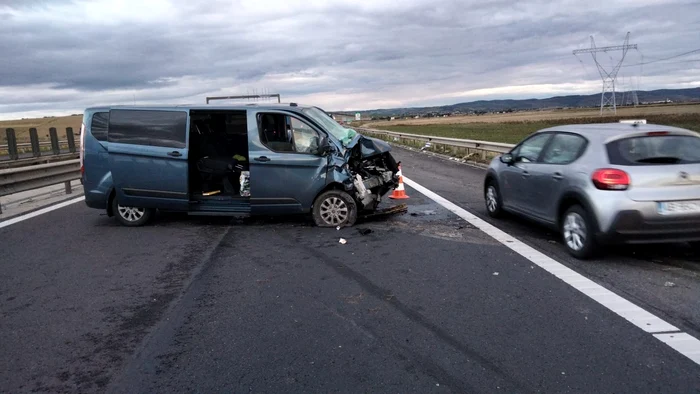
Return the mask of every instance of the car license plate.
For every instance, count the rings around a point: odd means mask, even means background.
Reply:
[[[700,213],[700,200],[694,200],[690,201],[682,201],[660,202],[658,203],[657,207],[659,214],[666,215],[689,214]]]

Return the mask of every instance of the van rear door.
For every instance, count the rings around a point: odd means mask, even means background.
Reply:
[[[120,205],[175,210],[187,210],[189,205],[188,174],[188,134],[189,116],[187,110],[139,109],[112,109],[110,112],[108,134],[109,146],[109,161],[117,200]]]

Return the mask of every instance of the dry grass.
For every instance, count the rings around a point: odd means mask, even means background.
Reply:
[[[600,109],[572,109],[570,110],[549,110],[513,113],[447,117],[448,118],[426,118],[370,122],[363,122],[366,127],[372,127],[404,125],[451,124],[474,123],[495,123],[518,122],[526,122],[552,120],[564,120],[580,118],[600,119]],[[646,117],[656,115],[667,115],[700,114],[700,102],[690,104],[666,105],[654,105],[634,107],[622,107],[617,110],[616,118],[629,118]]]
[[[644,118],[650,123],[680,127],[700,132],[700,105],[679,105],[673,106],[626,108],[619,110],[617,115],[601,117],[598,112],[586,111],[545,111],[534,113],[508,114],[444,118],[431,118],[368,123],[364,126],[374,128],[406,133],[510,143],[516,143],[537,130],[564,124],[579,124],[617,122],[621,119]]]
[[[30,142],[29,129],[33,127],[37,129],[40,141],[50,141],[49,132],[49,128],[54,127],[57,129],[59,140],[65,140],[66,127],[72,127],[76,140],[79,134],[82,120],[82,115],[77,116],[53,117],[44,118],[15,120],[0,121],[0,144],[6,144],[6,134],[5,130],[8,128],[14,128],[16,137],[18,143]]]

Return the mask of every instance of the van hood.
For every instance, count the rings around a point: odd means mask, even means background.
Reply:
[[[374,157],[391,151],[391,146],[386,142],[375,138],[369,137],[359,134],[357,134],[348,142],[346,146],[348,154],[353,151],[359,149],[362,159]]]

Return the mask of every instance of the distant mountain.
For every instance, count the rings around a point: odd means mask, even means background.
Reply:
[[[371,117],[410,116],[431,114],[477,113],[492,112],[534,110],[564,108],[582,108],[599,106],[601,95],[599,93],[590,95],[580,95],[560,96],[542,99],[502,100],[482,100],[442,106],[405,108],[378,109],[365,111],[342,111],[352,113],[357,112],[361,113],[363,118]],[[693,102],[700,102],[700,88],[691,88],[689,89],[665,89],[649,91],[637,91],[638,99],[640,103],[672,102],[676,103]],[[631,103],[631,94],[626,92],[616,92],[617,105],[622,105],[623,96],[626,103]]]

